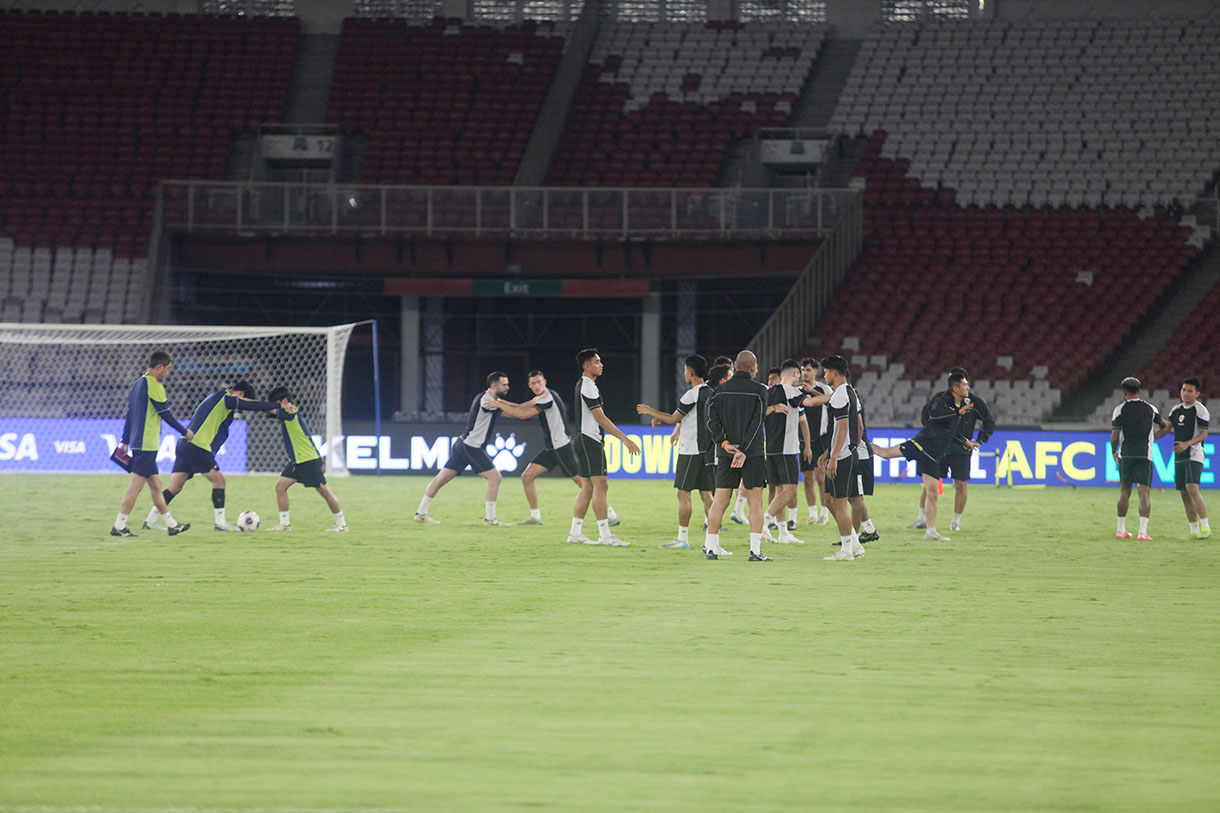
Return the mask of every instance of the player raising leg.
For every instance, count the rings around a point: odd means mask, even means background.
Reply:
[[[286,387],[280,386],[273,389],[268,395],[268,400],[278,405],[274,417],[281,422],[282,438],[290,459],[275,486],[279,516],[279,523],[271,531],[291,531],[289,489],[297,481],[307,487],[316,489],[325,501],[333,515],[334,525],[326,531],[345,532],[349,529],[337,498],[328,485],[325,477],[321,456],[313,442],[309,427],[303,414],[292,402],[290,392]]]

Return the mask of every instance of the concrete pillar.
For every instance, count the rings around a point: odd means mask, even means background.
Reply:
[[[642,301],[642,313],[640,343],[640,397],[642,402],[656,406],[660,396],[661,354],[661,297],[659,293],[653,292]]]
[[[676,352],[676,386],[675,393],[681,394],[686,388],[684,376],[684,358],[697,352],[696,316],[697,294],[697,282],[692,279],[685,279],[678,282],[677,291]]]
[[[420,298],[416,295],[402,295],[400,299],[401,314],[400,411],[408,414],[418,412],[421,405],[420,370],[421,340]]]
[[[428,296],[424,302],[423,334],[424,354],[424,411],[432,413],[444,412],[444,390],[443,386],[444,370],[444,297]]]

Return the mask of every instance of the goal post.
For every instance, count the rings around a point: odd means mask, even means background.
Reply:
[[[244,378],[252,384],[260,400],[276,385],[289,387],[325,457],[327,475],[346,476],[342,416],[343,367],[350,335],[361,322],[325,327],[60,325],[0,323],[0,471],[119,471],[108,459],[122,432],[129,388],[145,371],[149,353],[157,348],[168,350],[174,362],[165,384],[171,410],[185,426],[205,396]],[[286,461],[279,422],[263,413],[237,411],[227,443],[216,457],[223,471],[233,473],[279,473]],[[170,471],[179,433],[164,425],[158,459],[162,473]]]

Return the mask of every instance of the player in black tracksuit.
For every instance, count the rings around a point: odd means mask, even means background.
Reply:
[[[976,408],[969,395],[969,385],[962,371],[954,371],[949,378],[949,391],[935,394],[929,403],[927,418],[923,428],[913,439],[895,447],[882,447],[872,444],[875,454],[884,459],[902,457],[915,461],[923,482],[925,512],[927,517],[925,539],[932,541],[948,541],[946,537],[940,536],[935,527],[937,496],[944,458],[955,444],[972,450],[978,448],[978,441],[966,441],[959,433],[960,418]]]
[[[762,524],[763,520],[762,489],[766,484],[764,428],[763,424],[767,409],[768,388],[752,379],[757,370],[757,359],[751,351],[741,351],[735,362],[736,373],[719,386],[708,404],[708,428],[717,451],[715,493],[704,549],[708,559],[716,559],[720,555],[719,534],[722,518],[734,488],[740,486],[749,503],[750,545],[750,561],[771,561],[761,551]]]
[[[967,441],[975,440],[976,423],[983,423],[977,438],[978,447],[986,442],[996,430],[996,419],[985,400],[971,391],[965,397],[968,402],[972,403],[974,408],[960,417],[956,434],[944,457],[940,468],[939,479],[952,478],[954,485],[954,512],[950,531],[960,530],[960,522],[968,498],[967,487],[972,466],[973,449],[966,446]],[[925,494],[921,490],[920,505],[920,517],[907,528],[925,528]],[[922,421],[926,425],[933,398],[929,398],[921,414]],[[954,368],[954,373],[967,374],[960,368]],[[942,393],[952,399],[952,391]]]

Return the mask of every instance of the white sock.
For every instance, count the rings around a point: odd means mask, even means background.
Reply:
[[[719,538],[719,534],[713,534],[709,532],[705,534],[704,550],[714,552],[720,550]]]
[[[214,519],[216,524],[226,524],[225,512],[225,508],[214,508]]]
[[[496,518],[496,501],[485,501],[485,519],[489,521]]]
[[[1208,517],[1200,517],[1199,523],[1201,530],[1210,530],[1209,521]]]
[[[417,513],[417,514],[426,516],[433,498],[425,495],[421,500]]]
[[[939,535],[935,527],[929,525],[926,529],[926,535]]]
[[[599,539],[608,539],[611,535],[609,523],[609,518],[602,520],[597,520],[596,524],[597,524]]]
[[[827,506],[823,505],[821,509],[821,515],[823,519],[829,519],[829,510]]]
[[[336,528],[337,527],[346,527],[346,522],[342,510],[333,513]]]
[[[854,528],[851,537],[851,549],[853,554],[863,550],[857,531]]]
[[[770,513],[764,512],[764,520],[763,525],[764,533],[769,528],[771,524],[778,524],[776,517]]]
[[[920,507],[917,520],[918,521],[926,522],[927,517],[926,516],[926,510]]]
[[[125,528],[129,515],[118,511],[114,527],[117,529],[121,530]]]
[[[954,513],[953,516],[953,521],[960,524],[961,519],[963,514],[959,513]]]
[[[813,520],[817,519],[819,512],[819,508],[815,505],[810,505],[808,508],[809,519]]]
[[[787,512],[788,523],[794,523],[797,521],[798,511],[796,508],[789,508]]]
[[[1139,535],[1147,535],[1147,533],[1149,518],[1140,516],[1139,521]]]
[[[875,527],[872,522],[871,518],[865,519],[862,523],[861,528],[864,532],[869,533],[873,533],[876,531]]]
[[[279,521],[281,525],[286,527],[290,525],[290,511],[279,511]]]
[[[683,542],[688,542],[689,540],[688,534],[689,534],[689,526],[679,526],[677,540]]]
[[[1200,533],[1200,524],[1197,522],[1188,522],[1189,529],[1192,534],[1196,534]]]
[[[158,519],[160,515],[159,511],[154,505],[145,521],[145,523],[151,525]]]
[[[177,523],[172,516],[171,512],[168,509],[165,513],[161,514],[161,518],[166,528],[171,528],[178,524]]]
[[[540,509],[535,508],[530,510],[530,518],[541,522],[541,516]]]
[[[750,551],[756,555],[761,555],[761,542],[762,534],[750,532]]]
[[[619,520],[619,518],[613,507],[607,504],[607,519],[611,521]]]
[[[735,507],[733,513],[739,516],[744,516],[744,512],[747,502],[746,496],[737,496]]]
[[[1121,534],[1126,532],[1126,528],[1125,526],[1126,520],[1126,516],[1119,516],[1117,519],[1117,533]]]
[[[840,535],[840,542],[844,551],[851,553],[853,548],[852,541],[852,535]]]
[[[570,536],[576,537],[582,535],[583,518],[573,517],[570,530]]]

